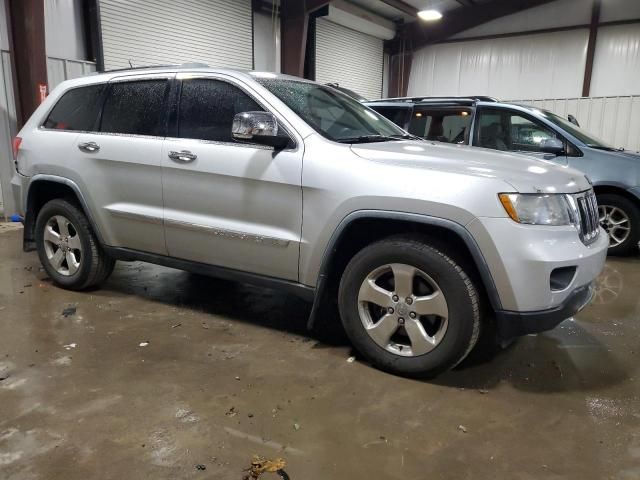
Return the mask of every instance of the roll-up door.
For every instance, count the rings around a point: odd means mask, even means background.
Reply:
[[[376,99],[382,97],[383,63],[383,40],[367,34],[359,32],[324,19],[318,18],[316,28],[316,81],[323,83],[332,83],[337,82],[341,86],[351,89],[369,99]]]
[[[252,21],[251,0],[100,0],[100,16],[105,69],[126,68],[131,65],[136,66],[200,62],[219,67],[252,68]]]

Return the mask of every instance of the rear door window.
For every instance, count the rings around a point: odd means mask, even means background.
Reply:
[[[183,80],[178,114],[178,137],[231,143],[235,141],[232,136],[231,132],[234,116],[239,113],[253,111],[264,111],[262,107],[238,87],[227,82],[210,79],[192,79]]]
[[[415,135],[429,140],[457,144],[465,143],[468,138],[469,130],[471,124],[472,112],[470,108],[463,107],[459,108],[416,108],[413,113],[409,126],[409,132]]]
[[[119,82],[111,84],[103,109],[100,131],[107,133],[127,134],[157,136],[164,136],[165,115],[166,111],[165,104],[165,99],[168,92],[169,81],[165,79],[146,80]]]
[[[75,88],[64,93],[49,114],[43,125],[45,128],[76,131],[90,131],[94,130],[99,111],[101,97],[105,87],[104,83],[82,87]]]

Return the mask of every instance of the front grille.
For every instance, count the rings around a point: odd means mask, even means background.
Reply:
[[[596,197],[592,189],[588,191],[580,193],[573,196],[575,203],[577,219],[576,220],[579,230],[580,238],[585,245],[591,244],[598,238],[599,232],[599,217]]]

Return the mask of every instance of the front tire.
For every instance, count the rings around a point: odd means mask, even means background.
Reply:
[[[339,291],[339,310],[346,333],[357,350],[376,367],[398,375],[423,378],[432,377],[455,366],[465,358],[476,344],[480,330],[480,309],[478,292],[469,277],[459,265],[443,251],[428,244],[427,238],[401,236],[389,238],[367,246],[352,258],[342,276]]]
[[[114,269],[115,261],[109,257],[100,245],[85,214],[70,202],[60,199],[48,201],[41,209],[36,220],[35,233],[37,250],[41,262],[49,277],[59,286],[73,290],[81,290],[98,285],[107,279]]]
[[[597,196],[599,217],[600,224],[608,234],[610,243],[608,254],[614,256],[628,256],[637,252],[640,239],[640,211],[634,203],[625,197],[613,194],[603,194]]]

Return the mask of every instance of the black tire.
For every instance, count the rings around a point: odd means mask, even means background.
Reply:
[[[385,371],[403,376],[425,378],[432,377],[452,368],[461,362],[475,346],[480,332],[481,312],[479,294],[470,278],[458,264],[441,249],[430,246],[428,238],[408,236],[397,236],[380,241],[366,247],[353,257],[347,266],[341,278],[338,297],[341,319],[347,335],[357,350],[376,367]],[[424,354],[407,357],[392,353],[375,342],[367,332],[360,317],[358,305],[358,295],[360,287],[367,276],[381,266],[393,264],[405,264],[415,267],[428,275],[435,281],[445,297],[448,310],[448,326],[439,344],[432,350]]]
[[[85,214],[76,206],[68,201],[61,199],[56,199],[48,202],[42,207],[37,217],[35,229],[36,244],[39,257],[42,264],[49,277],[58,285],[64,288],[72,290],[82,290],[99,285],[107,279],[114,269],[115,260],[108,256],[99,243]],[[71,275],[62,275],[54,267],[49,260],[45,248],[45,229],[49,220],[58,215],[64,216],[70,221],[78,236],[82,247],[82,257],[77,271]]]
[[[630,226],[630,231],[628,236],[623,242],[618,245],[609,247],[608,254],[614,256],[628,256],[638,252],[638,243],[640,240],[640,210],[636,204],[624,197],[614,194],[602,194],[597,196],[598,205],[600,208],[608,206],[617,208],[623,211],[629,220]],[[608,229],[604,222],[600,223],[608,233]]]

